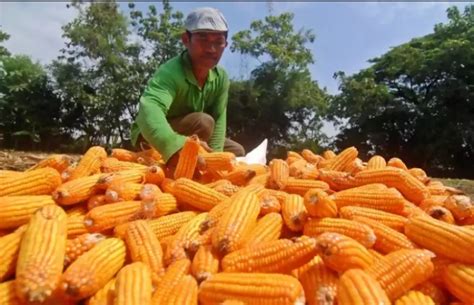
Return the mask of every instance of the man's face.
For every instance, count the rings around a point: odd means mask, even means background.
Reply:
[[[218,63],[227,44],[226,35],[222,32],[192,32],[190,38],[188,33],[183,33],[182,40],[186,47],[193,63],[193,65],[198,65],[203,68],[210,69],[214,68]]]

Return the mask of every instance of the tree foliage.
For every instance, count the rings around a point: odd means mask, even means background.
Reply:
[[[0,83],[0,112],[2,116],[0,123],[0,134],[4,137],[3,142],[5,147],[14,147],[26,149],[35,149],[40,148],[47,149],[54,145],[51,136],[61,136],[61,103],[54,93],[48,81],[48,79],[45,69],[38,63],[34,63],[28,56],[20,55],[2,56],[2,64],[3,70]]]
[[[268,138],[274,155],[278,155],[282,148],[289,148],[294,143],[308,140],[317,142],[322,136],[320,132],[320,120],[326,106],[326,93],[320,89],[316,81],[312,80],[307,66],[313,62],[313,55],[305,44],[314,42],[315,36],[310,30],[303,30],[295,31],[293,25],[293,13],[284,13],[278,16],[268,16],[264,19],[252,22],[250,29],[238,32],[232,38],[231,50],[250,55],[260,60],[261,64],[252,71],[250,80],[235,83],[231,86],[229,102],[229,133],[246,146],[253,147],[264,138]]]
[[[380,57],[371,60],[372,66],[352,76],[346,76],[342,71],[335,75],[340,81],[340,94],[334,97],[331,104],[331,115],[343,129],[336,142],[339,148],[355,145],[366,154],[378,153],[387,156],[399,156],[411,166],[418,166],[427,169],[430,175],[454,175],[474,178],[474,125],[473,121],[474,111],[474,5],[469,5],[462,14],[455,6],[448,9],[449,23],[436,25],[432,34],[413,39],[409,42],[396,47]]]

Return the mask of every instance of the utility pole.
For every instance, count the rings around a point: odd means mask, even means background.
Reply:
[[[268,14],[270,17],[273,13],[273,1],[271,0],[267,0],[266,3]]]

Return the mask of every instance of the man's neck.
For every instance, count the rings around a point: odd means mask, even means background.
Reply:
[[[196,80],[201,88],[203,87],[207,79],[209,73],[209,69],[195,68],[193,65],[192,70],[194,75],[196,79]]]

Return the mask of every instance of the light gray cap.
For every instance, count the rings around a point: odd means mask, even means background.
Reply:
[[[201,7],[203,8],[198,8],[189,13],[185,21],[185,26],[186,30],[190,32],[203,31],[216,31],[223,32],[228,31],[228,27],[227,22],[222,13],[218,10],[214,8],[208,7]]]

